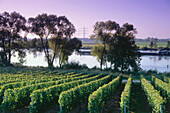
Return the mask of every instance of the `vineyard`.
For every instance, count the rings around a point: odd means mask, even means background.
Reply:
[[[58,113],[56,112],[65,113],[128,113],[148,113],[152,112],[157,113],[163,113],[170,112],[169,108],[170,94],[170,79],[167,75],[155,76],[155,75],[148,77],[141,75],[138,80],[133,75],[129,75],[131,76],[115,73],[106,73],[86,71],[74,70],[55,70],[41,69],[11,68],[0,68],[0,102],[1,106],[0,108],[0,112],[5,113]],[[134,82],[135,80],[138,82]]]

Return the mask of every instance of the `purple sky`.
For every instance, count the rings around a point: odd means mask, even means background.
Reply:
[[[92,34],[93,26],[94,25],[96,21],[104,21],[111,20],[115,21],[121,25],[127,22],[134,25],[137,29],[138,33],[136,36],[138,38],[156,37],[159,38],[170,38],[170,0],[0,0],[0,13],[4,12],[5,11],[10,12],[14,11],[18,12],[27,18],[37,16],[37,15],[42,13],[55,14],[59,16],[61,16],[65,15],[75,26],[77,30],[75,34],[75,36],[83,37],[83,27],[86,27],[86,37]]]

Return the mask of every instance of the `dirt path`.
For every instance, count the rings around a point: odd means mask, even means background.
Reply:
[[[115,93],[110,99],[104,106],[103,109],[103,113],[120,113],[121,112],[120,105],[120,100],[121,94],[124,88],[125,84],[120,84],[117,89]]]
[[[170,102],[168,100],[166,104],[165,105],[165,109],[166,107],[165,113],[170,113]]]
[[[131,103],[130,109],[131,107],[131,113],[151,113],[151,108],[150,108],[148,103],[147,100],[146,96],[140,85],[140,83],[134,83],[132,87]]]
[[[27,107],[21,108],[15,111],[11,112],[5,112],[8,113],[29,113],[29,110],[28,105]],[[0,113],[3,113],[2,109],[0,109]]]

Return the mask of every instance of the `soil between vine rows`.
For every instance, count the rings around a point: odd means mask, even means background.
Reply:
[[[147,98],[144,92],[141,87],[140,83],[133,83],[132,90],[131,100],[131,104],[130,109],[131,107],[131,113],[151,113],[152,111],[152,110],[149,105],[147,101]]]
[[[121,83],[116,90],[116,91],[113,95],[108,102],[107,101],[105,105],[104,105],[102,113],[120,113],[121,112],[120,105],[120,100],[121,94],[124,89],[125,84],[123,83]]]

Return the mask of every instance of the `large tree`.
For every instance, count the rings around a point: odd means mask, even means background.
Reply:
[[[52,15],[42,14],[34,18],[29,18],[28,24],[29,23],[30,32],[33,33],[38,36],[41,40],[41,44],[43,48],[44,54],[45,52],[45,57],[47,61],[48,65],[48,67],[53,67],[53,63],[56,56],[56,52],[54,52],[60,49],[58,48],[62,47],[57,45],[57,43],[62,43],[59,41],[58,40],[71,38],[72,34],[75,32],[75,28],[73,24],[64,16],[61,16],[57,17],[56,15]],[[55,43],[54,50],[52,53],[50,53],[49,48],[49,39],[52,38]]]
[[[109,53],[110,55],[108,56],[111,63],[112,64],[114,65],[114,70],[123,72],[124,71],[129,71],[131,70],[136,71],[140,69],[139,67],[140,63],[140,51],[139,53],[138,48],[135,43],[135,38],[134,34],[138,33],[136,31],[136,30],[133,25],[127,23],[120,27],[114,35],[112,39],[110,41],[108,45],[109,47]]]
[[[50,42],[50,47],[55,53],[57,58],[59,58],[59,65],[60,67],[68,61],[68,57],[72,54],[74,50],[79,51],[79,50],[82,46],[82,44],[81,40],[80,40],[77,38],[68,39],[64,39],[56,40],[55,38],[51,38],[49,42]],[[58,49],[56,50],[55,51],[55,47],[56,45]],[[61,47],[58,47],[59,46]]]
[[[3,64],[7,65],[11,65],[11,59],[12,53],[14,53],[16,51],[21,51],[22,47],[23,48],[20,42],[23,41],[21,35],[24,31],[27,31],[27,27],[25,26],[26,22],[26,20],[23,16],[16,12],[13,12],[9,14],[8,12],[3,12],[5,13],[0,14],[0,48],[2,48],[1,51],[1,60]],[[24,52],[19,52],[22,53]]]
[[[116,22],[112,21],[108,20],[110,21],[102,22],[104,21],[98,22],[96,22],[94,26],[94,30],[93,33],[90,38],[93,39],[95,39],[97,43],[99,40],[103,45],[102,51],[100,57],[101,55],[100,62],[100,67],[102,70],[102,66],[104,61],[104,53],[106,53],[106,46],[108,42],[109,42],[111,37],[114,37],[112,36],[115,31],[119,28],[119,26]]]
[[[135,38],[134,34],[137,33],[136,30],[133,25],[131,25],[127,23],[125,24],[121,27],[116,22],[112,21],[108,21],[104,22],[97,22],[95,25],[94,30],[94,34],[90,37],[97,40],[96,41],[100,40],[101,43],[102,41],[102,46],[95,46],[92,50],[92,54],[94,54],[100,62],[101,70],[103,65],[107,62],[110,62],[112,68],[113,65],[115,71],[124,71],[135,70],[135,71],[139,69],[140,59],[140,54],[134,40]]]

